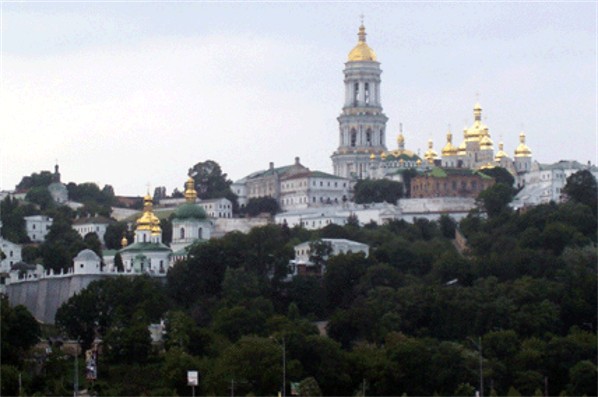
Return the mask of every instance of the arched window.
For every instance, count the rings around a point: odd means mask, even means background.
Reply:
[[[359,93],[359,83],[355,82],[357,83],[354,83],[354,91],[353,96],[354,104],[357,105]]]
[[[366,142],[368,146],[371,146],[372,144],[372,133],[371,129],[368,129],[366,133]]]
[[[357,138],[357,134],[355,129],[351,129],[350,137],[351,143],[351,147],[355,147],[356,145]]]
[[[370,96],[369,83],[365,83],[365,87],[364,91],[365,97],[365,104],[368,105],[370,100]]]
[[[202,239],[203,238],[202,234],[204,233],[202,233],[203,231],[201,227],[198,230],[198,238]]]
[[[185,237],[185,230],[182,226],[180,229],[180,239],[184,239]]]

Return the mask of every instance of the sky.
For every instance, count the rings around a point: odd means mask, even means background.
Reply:
[[[597,163],[597,32],[598,4],[594,2],[62,2],[0,2],[0,190],[12,190],[24,175],[52,169],[58,161],[63,182],[110,184],[118,195],[142,195],[158,186],[182,189],[190,167],[199,162],[214,159],[233,182],[257,170],[292,164],[296,156],[310,169],[332,173],[331,153],[339,146],[338,121],[344,99],[343,69],[349,52],[355,45],[362,14],[369,46],[375,50],[383,71],[381,89],[383,111],[388,118],[386,148],[394,150],[401,123],[408,150],[425,152],[429,138],[440,153],[450,126],[457,146],[462,140],[463,128],[473,122],[473,105],[479,101],[497,151],[499,140],[511,156],[523,130],[534,159],[546,164],[565,159]]]

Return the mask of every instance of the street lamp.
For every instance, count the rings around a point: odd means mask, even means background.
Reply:
[[[483,357],[482,344],[481,337],[478,336],[478,342],[476,343],[472,338],[468,338],[468,339],[477,349],[479,353],[479,381],[480,397],[484,396],[483,370]]]
[[[283,370],[282,379],[282,397],[286,397],[286,348],[285,339],[283,335],[281,338],[282,342],[279,342],[278,338],[272,337],[270,338],[272,339],[280,345],[282,349],[282,366]]]

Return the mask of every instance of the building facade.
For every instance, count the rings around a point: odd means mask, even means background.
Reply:
[[[31,216],[24,217],[26,226],[26,231],[29,238],[32,242],[41,242],[45,241],[45,238],[48,233],[53,222],[53,219],[47,216],[43,215],[35,215]]]
[[[488,176],[480,172],[468,169],[458,168],[445,168],[435,167],[411,179],[411,198],[453,197],[466,197],[475,198],[484,190],[495,184],[494,178]]]
[[[366,43],[366,37],[365,26],[361,24],[358,35],[358,44],[349,52],[344,71],[345,99],[341,114],[338,118],[339,126],[339,146],[332,156],[334,175],[352,179],[362,179],[368,176],[367,170],[371,154],[380,154],[386,151],[386,126],[387,118],[383,111],[381,104],[380,77],[382,72],[375,53]]]
[[[76,219],[73,223],[73,228],[83,237],[89,233],[95,233],[103,245],[105,245],[105,241],[104,238],[108,225],[112,223],[110,219],[100,216],[95,217],[81,218]]]

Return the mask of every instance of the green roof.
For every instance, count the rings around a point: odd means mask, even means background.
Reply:
[[[199,206],[195,204],[191,203],[185,203],[178,207],[174,213],[175,219],[187,219],[191,218],[198,219],[206,219],[207,216],[204,210]]]
[[[172,251],[169,247],[161,243],[151,243],[147,242],[143,243],[141,242],[136,242],[124,248],[119,251],[121,254],[127,252],[147,252]]]
[[[449,176],[472,176],[476,175],[484,179],[494,179],[487,175],[482,172],[465,168],[447,168],[435,167],[431,169],[421,172],[420,175],[425,176],[429,176],[435,178],[445,178]]]
[[[346,179],[335,175],[330,174],[320,171],[314,171],[310,173],[311,178],[312,177],[324,178],[333,179]]]

